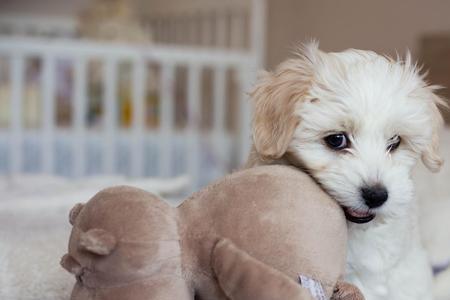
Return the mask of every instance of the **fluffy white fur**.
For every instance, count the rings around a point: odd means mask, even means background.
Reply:
[[[255,105],[253,129],[254,146],[248,165],[267,163],[286,163],[296,165],[308,171],[315,180],[343,206],[363,212],[376,213],[375,219],[365,224],[349,223],[348,280],[360,287],[367,300],[415,300],[432,299],[432,277],[429,263],[420,241],[417,222],[417,211],[411,172],[420,157],[430,170],[437,171],[442,163],[438,151],[438,131],[443,122],[436,105],[443,102],[434,92],[436,88],[427,84],[408,54],[404,60],[385,57],[372,52],[352,49],[338,53],[325,53],[319,50],[317,44],[313,43],[304,47],[298,57],[281,64],[275,72],[264,74],[252,94]],[[369,209],[361,197],[361,187],[378,183],[384,185],[388,189],[389,197],[385,204],[375,209]],[[350,148],[340,151],[331,150],[324,141],[325,136],[345,131],[351,142]],[[400,147],[392,152],[387,151],[390,139],[397,135],[401,137]]]

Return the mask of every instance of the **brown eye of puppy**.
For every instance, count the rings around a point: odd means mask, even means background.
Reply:
[[[328,147],[332,149],[337,151],[345,149],[349,147],[350,143],[346,133],[336,133],[325,137],[324,140]]]
[[[401,137],[397,135],[396,135],[390,139],[389,140],[389,144],[387,148],[387,151],[390,153],[394,151],[400,146],[401,142]]]

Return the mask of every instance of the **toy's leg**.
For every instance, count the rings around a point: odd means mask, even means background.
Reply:
[[[234,246],[230,241],[223,239],[218,242],[213,250],[212,259],[213,268],[218,280],[220,286],[228,297],[233,300],[250,300],[254,299],[263,300],[287,299],[294,300],[313,300],[310,293],[289,277],[253,258],[243,251]]]
[[[107,289],[96,289],[95,296],[93,299],[98,300],[175,300],[194,300],[193,292],[188,289],[184,280],[172,276],[168,277],[163,276],[147,282],[139,282],[116,287],[111,287]],[[72,300],[79,299],[85,300],[89,298],[72,298]]]

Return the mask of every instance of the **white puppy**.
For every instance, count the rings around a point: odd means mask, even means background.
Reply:
[[[437,88],[427,84],[408,54],[403,62],[370,51],[350,50],[338,53],[325,53],[319,50],[317,44],[313,43],[304,47],[297,58],[289,60],[279,66],[275,72],[264,74],[252,94],[255,106],[253,126],[253,147],[248,166],[269,163],[281,163],[295,165],[305,170],[331,195],[341,204],[349,221],[348,280],[360,287],[367,299],[414,300],[432,299],[431,285],[432,277],[430,267],[420,241],[417,225],[417,215],[411,171],[419,157],[431,171],[437,171],[442,163],[438,151],[438,133],[443,121],[436,105],[444,103],[434,92]]]

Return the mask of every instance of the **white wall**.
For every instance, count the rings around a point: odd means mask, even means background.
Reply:
[[[296,42],[300,42],[312,38],[319,39],[322,48],[326,50],[340,50],[348,48],[356,48],[369,49],[394,55],[396,49],[402,53],[408,46],[412,51],[413,55],[418,56],[420,51],[419,38],[424,33],[450,31],[450,1],[438,0],[410,0],[406,1],[384,0],[341,0],[337,1],[317,0],[269,0],[268,19],[268,66],[273,67],[288,56]]]

